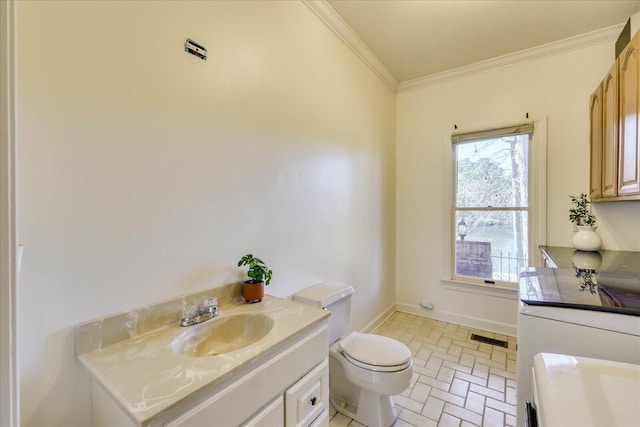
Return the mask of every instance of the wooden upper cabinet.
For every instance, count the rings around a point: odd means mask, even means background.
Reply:
[[[634,37],[618,59],[619,69],[619,77],[620,109],[619,113],[620,135],[618,159],[618,196],[638,196],[630,198],[640,198],[640,148],[638,142],[639,120],[640,60],[640,31]]]
[[[640,32],[637,32],[613,65],[590,99],[590,197],[592,201],[611,201],[640,200],[640,146],[638,141],[640,129]]]
[[[596,200],[602,197],[602,182],[601,178],[602,170],[602,154],[603,128],[602,124],[603,120],[603,108],[602,104],[603,90],[603,84],[602,82],[591,96],[590,101],[590,179],[590,200]]]
[[[606,75],[602,85],[602,156],[601,171],[602,177],[601,182],[602,198],[617,197],[618,171],[618,69],[618,65],[616,62]]]

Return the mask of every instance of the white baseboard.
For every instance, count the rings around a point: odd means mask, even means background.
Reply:
[[[508,324],[464,315],[435,309],[433,310],[428,310],[417,305],[401,303],[397,303],[395,308],[399,311],[424,317],[468,327],[515,337],[517,336],[517,325]]]
[[[362,328],[361,332],[366,333],[370,333],[377,329],[381,324],[397,311],[396,305],[394,304],[381,313],[363,328]]]

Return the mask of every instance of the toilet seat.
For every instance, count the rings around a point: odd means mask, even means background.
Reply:
[[[348,361],[361,368],[372,371],[379,372],[394,372],[403,370],[409,368],[412,364],[412,357],[411,352],[407,346],[400,342],[394,339],[374,334],[367,334],[356,332],[352,332],[339,343],[340,350]]]

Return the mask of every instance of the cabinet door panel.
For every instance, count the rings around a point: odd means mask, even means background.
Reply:
[[[638,143],[638,132],[639,104],[640,98],[638,92],[640,88],[639,80],[640,74],[640,56],[639,51],[640,33],[637,33],[623,53],[619,60],[620,110],[620,133],[619,156],[618,195],[623,196],[640,194],[640,153]]]
[[[603,98],[602,109],[603,107],[602,134],[602,196],[604,198],[617,196],[618,160],[618,93],[617,62],[607,74],[603,82]]]
[[[602,194],[602,183],[601,179],[602,173],[602,118],[602,103],[603,85],[602,82],[591,96],[590,101],[590,196],[591,200],[596,200],[601,198]]]

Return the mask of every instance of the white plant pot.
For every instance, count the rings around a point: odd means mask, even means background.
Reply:
[[[597,226],[577,226],[578,230],[575,235],[573,239],[573,244],[575,248],[581,251],[596,251],[600,249],[602,245],[601,239],[596,232]]]

